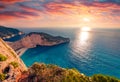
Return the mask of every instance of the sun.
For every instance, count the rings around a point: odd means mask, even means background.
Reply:
[[[89,27],[85,26],[81,28],[81,31],[90,31],[92,29]]]
[[[83,21],[88,22],[90,22],[90,19],[86,17],[85,18],[84,16]]]

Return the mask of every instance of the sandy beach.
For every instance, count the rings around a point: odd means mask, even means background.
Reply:
[[[18,50],[16,52],[20,57],[27,49],[27,48],[23,48]]]

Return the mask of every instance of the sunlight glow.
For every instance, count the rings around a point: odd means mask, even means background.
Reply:
[[[80,41],[82,44],[87,42],[85,41],[87,41],[89,37],[89,33],[87,32],[81,32],[80,37]]]
[[[91,28],[86,26],[85,26],[81,28],[81,31],[79,36],[80,38],[79,37],[81,44],[87,43],[86,42],[88,41],[89,37],[89,31],[91,31]]]
[[[81,28],[81,31],[90,31],[92,29],[89,27],[85,26]]]
[[[90,22],[90,19],[86,17],[82,19],[84,20],[82,21],[89,22]]]
[[[90,56],[91,55],[87,54],[86,53],[89,48],[91,48],[90,40],[89,42],[91,35],[90,37],[90,32],[88,31],[88,27],[86,28],[87,27],[83,27],[82,30],[80,29],[77,30],[76,34],[76,38],[72,46],[73,51],[77,53],[81,53],[79,54],[74,55],[78,57],[89,58]],[[89,29],[90,31],[90,28]]]

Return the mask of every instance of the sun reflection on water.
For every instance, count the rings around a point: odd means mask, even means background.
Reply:
[[[77,57],[79,57],[82,58],[80,57],[88,59],[89,57],[89,51],[87,51],[91,48],[90,41],[90,34],[91,28],[89,27],[82,27],[81,29],[77,30],[76,34],[76,38],[73,44],[72,48],[73,52],[75,52]],[[74,53],[74,55],[75,55],[75,54]]]
[[[77,36],[79,36],[79,40],[81,44],[85,44],[88,40],[90,36],[89,35],[89,31],[92,29],[89,27],[82,27],[80,33],[79,31],[79,35]]]

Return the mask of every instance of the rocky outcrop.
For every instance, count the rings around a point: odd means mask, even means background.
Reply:
[[[7,43],[16,51],[22,48],[33,48],[37,46],[37,45],[44,46],[52,46],[60,44],[65,43],[70,41],[69,38],[64,38],[60,36],[52,36],[48,34],[44,33],[39,33],[34,32],[30,33],[20,40],[12,43]]]
[[[7,45],[1,38],[0,40],[0,82],[3,80],[5,80],[2,82],[16,82],[17,79],[20,75],[21,77],[21,72],[28,69],[26,67],[25,65],[22,61],[14,51],[14,50]]]
[[[24,33],[16,29],[3,26],[0,26],[0,37],[3,39],[7,39],[15,36],[18,35],[24,34]]]

